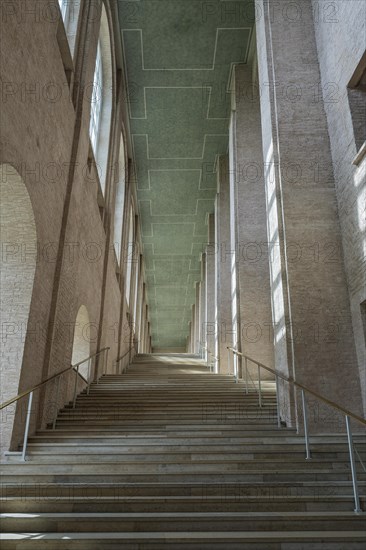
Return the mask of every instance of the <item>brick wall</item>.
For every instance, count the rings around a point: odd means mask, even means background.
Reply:
[[[366,412],[366,359],[364,330],[362,322],[360,305],[366,298],[366,250],[365,246],[366,232],[365,212],[366,202],[366,157],[358,165],[352,164],[357,152],[348,97],[347,86],[365,50],[366,22],[366,3],[362,0],[334,0],[326,11],[322,10],[318,13],[320,2],[313,2],[315,13],[315,30],[321,77],[321,91],[323,96],[328,125],[338,205],[338,210],[341,227],[344,257],[351,307],[353,327],[360,375],[363,390],[364,408]],[[366,111],[362,119],[365,126]]]
[[[18,169],[31,206],[27,211],[33,215],[40,253],[36,265],[29,259],[19,271],[4,270],[4,278],[12,277],[13,288],[5,297],[6,305],[4,322],[8,321],[20,295],[17,291],[18,282],[30,301],[31,274],[35,267],[32,300],[30,306],[28,328],[37,330],[27,334],[23,344],[13,352],[8,348],[3,351],[8,359],[11,353],[18,358],[12,364],[5,362],[1,382],[7,381],[2,401],[33,386],[53,374],[69,366],[72,361],[74,330],[80,305],[84,305],[88,311],[90,347],[92,353],[104,346],[111,346],[108,363],[110,369],[126,344],[121,343],[122,327],[126,325],[126,311],[122,315],[124,274],[116,278],[113,245],[113,220],[116,181],[111,167],[117,163],[125,107],[119,105],[121,95],[117,89],[117,71],[122,69],[117,64],[112,22],[115,17],[116,4],[107,0],[103,1],[111,32],[112,94],[108,97],[112,113],[108,157],[103,169],[103,176],[106,180],[104,198],[100,191],[101,181],[93,165],[89,136],[90,104],[90,87],[93,81],[96,50],[99,35],[102,1],[83,0],[80,4],[80,19],[72,24],[78,35],[73,40],[73,57],[65,48],[65,31],[61,20],[49,17],[41,8],[42,3],[31,0],[26,2],[14,0],[11,12],[2,9],[2,49],[1,140],[0,163],[9,163]],[[54,409],[72,398],[74,378],[73,374],[63,376],[57,403],[55,382],[35,395],[31,425],[31,432],[51,421]],[[9,448],[9,438],[12,431],[11,449],[16,449],[22,438],[25,417],[24,401],[1,417],[5,433],[2,450]],[[23,224],[19,224],[11,239],[25,243],[33,236],[30,230],[31,217],[22,216]],[[14,192],[9,205],[7,200],[4,207],[11,221],[14,205],[21,202]],[[27,300],[24,299],[22,314],[26,319]],[[126,142],[126,155],[131,156],[131,146]],[[70,58],[73,62],[73,74],[70,80]],[[17,52],[15,69],[13,51]],[[127,193],[135,192],[132,185]],[[78,390],[85,384],[80,380]]]

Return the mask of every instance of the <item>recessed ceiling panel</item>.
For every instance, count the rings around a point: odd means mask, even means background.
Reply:
[[[216,189],[216,176],[214,169],[217,156],[227,152],[230,108],[230,94],[229,85],[233,64],[246,63],[254,21],[254,1],[216,0],[118,0],[122,42],[124,51],[128,91],[127,97],[143,237],[145,262],[147,274],[147,293],[150,310],[153,346],[157,348],[185,347],[192,305],[195,299],[194,283],[200,279],[200,258],[207,242],[207,214],[213,212]]]

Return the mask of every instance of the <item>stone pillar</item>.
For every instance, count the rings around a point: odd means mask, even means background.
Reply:
[[[267,240],[266,200],[263,167],[263,155],[259,97],[257,91],[257,84],[253,82],[253,68],[248,65],[237,65],[235,69],[235,98],[233,102],[232,135],[232,143],[235,154],[233,161],[233,210],[230,221],[235,224],[234,237],[236,242],[232,246],[236,253],[237,277],[239,300],[238,342],[243,353],[272,368],[274,367],[274,356],[268,249]],[[257,378],[257,368],[250,361],[248,365],[251,376]],[[263,378],[274,378],[263,369],[262,374]]]
[[[210,362],[214,362],[216,368],[217,364],[215,359],[216,355],[217,324],[216,313],[215,278],[215,226],[215,215],[210,213],[208,221],[208,245],[206,248],[206,278],[205,283],[206,295],[205,299],[206,309],[206,344]]]
[[[342,254],[342,250],[329,140],[322,96],[319,86],[320,78],[311,1],[295,5],[292,1],[270,2],[261,0],[257,4],[260,15],[257,19],[257,40],[264,168],[265,176],[272,303],[274,323],[275,355],[276,368],[323,395],[358,414],[362,412],[360,387]],[[309,419],[319,419],[311,428],[329,432],[338,426],[340,419],[334,414],[330,420],[329,410],[316,403],[316,416],[309,410]]]
[[[192,353],[196,353],[196,312],[196,308],[195,304],[192,304],[192,317],[191,332],[192,330],[191,337],[191,343]]]
[[[235,112],[233,111],[231,115],[229,130],[229,185],[230,239],[225,251],[225,260],[230,263],[231,305],[232,346],[232,347],[241,353],[240,330],[240,299],[239,278],[237,244],[238,244],[238,222],[236,213],[238,198],[236,192],[236,181],[235,183],[236,171],[235,126]],[[230,352],[230,366],[229,371],[235,374],[239,371],[242,363],[241,356]]]
[[[200,320],[201,343],[204,348],[203,350],[205,360],[207,360],[207,356],[206,323],[206,253],[203,253],[201,259],[201,271],[200,294],[200,313],[201,311]]]
[[[147,321],[146,339],[145,348],[146,348],[146,352],[149,353],[151,350],[150,330],[150,323],[151,322]]]
[[[141,293],[141,298],[139,307],[138,326],[138,350],[141,351],[141,345],[143,337],[143,336],[144,314],[146,301],[146,286],[145,282],[142,282]]]
[[[144,337],[143,341],[144,349],[144,353],[148,353],[147,347],[148,329],[148,305],[146,305],[145,310],[144,330]]]
[[[192,323],[191,320],[188,324],[189,329],[188,332],[186,348],[186,352],[189,353],[191,353],[191,327]]]
[[[199,354],[201,351],[200,343],[201,341],[201,327],[200,323],[201,315],[200,292],[200,282],[196,282],[195,287],[195,345],[194,343],[195,349],[195,353]]]
[[[216,259],[215,280],[217,307],[217,320],[218,332],[216,354],[219,361],[219,373],[228,373],[227,347],[233,344],[232,316],[231,277],[230,212],[229,162],[227,155],[219,157],[218,170],[218,191],[215,208],[216,232],[215,238],[216,246]]]

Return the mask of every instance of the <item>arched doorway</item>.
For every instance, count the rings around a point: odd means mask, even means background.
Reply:
[[[0,266],[1,272],[1,296],[0,300],[1,326],[1,332],[0,401],[4,402],[17,394],[18,390],[24,352],[37,258],[37,240],[35,220],[32,206],[27,189],[21,176],[14,167],[5,163],[0,165],[0,228],[1,250]],[[14,417],[9,408],[1,419],[2,437],[1,445],[3,449],[8,449],[10,441]]]

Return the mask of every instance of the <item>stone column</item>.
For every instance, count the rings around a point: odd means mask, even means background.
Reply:
[[[187,338],[186,351],[187,353],[191,353],[191,327],[192,323],[191,320],[188,324],[189,329]]]
[[[267,237],[266,202],[263,168],[263,155],[259,97],[257,91],[257,84],[253,82],[253,67],[248,65],[238,65],[235,69],[235,95],[232,125],[232,143],[234,151],[233,198],[234,212],[232,212],[232,220],[235,224],[234,237],[236,241],[233,247],[236,252],[236,259],[239,302],[238,342],[242,352],[273,369],[274,359],[269,264]],[[257,367],[249,362],[248,367],[252,377],[257,378]],[[263,370],[263,378],[274,378],[269,373]]]
[[[206,253],[203,253],[201,257],[201,271],[200,294],[200,312],[201,310],[200,321],[201,343],[204,348],[203,352],[204,354],[205,360],[207,360],[207,353],[206,324]]]
[[[191,345],[192,353],[196,353],[196,338],[197,340],[196,333],[196,308],[195,304],[192,304],[192,312],[191,337]]]
[[[201,343],[201,320],[200,322],[201,316],[200,291],[200,282],[196,282],[195,289],[196,294],[195,295],[195,343],[194,345],[196,354],[201,352],[200,341]]]
[[[146,339],[145,347],[146,349],[146,353],[149,353],[151,349],[150,342],[150,323],[151,322],[147,321]]]
[[[342,254],[342,250],[329,140],[322,96],[319,86],[320,79],[311,2],[294,3],[288,0],[273,2],[262,0],[256,4],[260,13],[257,19],[257,40],[264,168],[265,176],[272,302],[274,322],[275,356],[276,368],[343,406],[361,415],[362,410],[360,387]],[[329,432],[336,428],[341,420],[335,413],[330,419],[329,410],[316,403],[316,415],[309,411],[309,418],[318,420],[311,428]]]
[[[230,198],[229,175],[229,164],[228,155],[219,156],[218,171],[218,191],[215,208],[216,232],[215,238],[216,246],[216,259],[215,280],[217,307],[217,317],[218,333],[216,353],[215,354],[219,360],[219,373],[228,373],[227,347],[233,345],[232,315],[231,276],[231,254],[230,231]]]
[[[139,346],[138,348],[140,352],[143,337],[144,323],[144,315],[146,300],[146,285],[144,281],[142,284],[142,290],[140,303],[139,310],[139,314],[138,321],[139,325],[138,334]]]
[[[145,324],[144,335],[144,347],[145,353],[149,353],[148,348],[149,329],[148,316],[148,305],[146,305],[145,317],[145,321],[144,326]]]
[[[218,330],[217,329],[215,289],[215,215],[210,213],[208,221],[208,245],[206,248],[206,278],[205,282],[206,294],[205,300],[206,308],[206,343],[209,356],[209,362],[213,361],[216,367],[216,361],[214,358],[216,355],[216,342]]]
[[[232,110],[229,128],[229,184],[230,238],[229,245],[225,251],[225,257],[226,261],[230,262],[231,305],[232,346],[236,350],[241,352],[240,329],[240,294],[237,244],[238,246],[238,222],[236,213],[237,209],[236,179],[236,158],[235,137],[235,111]],[[241,356],[230,352],[230,366],[229,371],[235,374],[240,371],[242,360]]]

